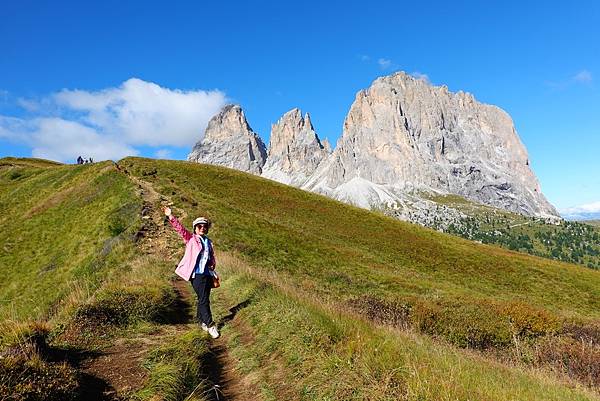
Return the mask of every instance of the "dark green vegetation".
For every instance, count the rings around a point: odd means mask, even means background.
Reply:
[[[431,200],[463,212],[466,216],[444,229],[438,224],[432,224],[431,228],[440,229],[448,233],[487,244],[495,244],[509,249],[527,253],[538,256],[582,265],[594,269],[600,269],[600,226],[594,225],[594,221],[586,222],[563,221],[558,224],[539,218],[528,217],[473,203],[457,196],[439,196]]]
[[[84,268],[78,279],[90,283],[87,292],[69,303],[66,295],[55,294],[44,310],[22,309],[20,317],[56,316],[47,337],[51,346],[100,346],[115,333],[164,330],[162,324],[174,299],[170,280],[179,252],[166,261],[143,258],[131,237],[140,224],[141,201],[130,179],[137,177],[174,202],[174,211],[188,227],[195,216],[204,215],[215,221],[211,236],[217,245],[219,270],[225,279],[222,288],[214,292],[217,318],[223,318],[234,304],[222,333],[246,380],[261,390],[263,399],[380,399],[598,400],[600,369],[600,272],[567,263],[540,258],[447,235],[229,169],[183,162],[129,158],[119,161],[120,170],[106,169],[124,183],[114,194],[121,200],[107,208],[94,208],[86,214],[106,210],[95,227],[102,235],[74,271],[102,254],[106,240],[119,237],[122,248],[110,248],[99,269]],[[145,357],[148,379],[133,397],[182,399],[190,392],[189,381],[203,369],[197,364],[206,351],[205,337],[194,331],[164,336],[168,339]],[[36,173],[59,177],[57,171],[72,172],[81,166],[50,166]],[[2,185],[10,185],[10,168],[2,169]],[[99,165],[88,165],[100,176],[105,174]],[[27,192],[28,183],[10,190]],[[1,292],[13,280],[2,282]],[[101,191],[109,194],[114,185]],[[71,236],[62,238],[69,246]]]

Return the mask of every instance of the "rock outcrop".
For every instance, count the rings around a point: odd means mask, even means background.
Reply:
[[[477,202],[524,214],[545,217],[558,216],[557,212],[541,193],[540,186],[530,167],[527,153],[516,132],[510,116],[498,107],[477,102],[471,94],[460,92],[451,94],[445,86],[435,87],[422,80],[401,72],[377,79],[370,88],[359,92],[344,123],[343,134],[331,156],[302,187],[363,206],[372,206],[383,203],[391,203],[407,194],[421,191],[456,194]]]
[[[559,214],[543,195],[538,181],[530,167],[527,153],[517,134],[510,116],[498,107],[477,102],[470,93],[450,93],[446,86],[437,87],[401,72],[375,80],[369,89],[359,91],[344,122],[342,135],[333,151],[326,141],[320,141],[307,114],[303,117],[299,109],[288,111],[272,128],[268,157],[261,140],[249,127],[239,106],[228,106],[209,123],[204,140],[194,148],[188,160],[218,164],[257,174],[367,208],[389,207],[398,209],[415,204],[414,199],[424,193],[455,194],[476,202],[527,215],[549,218],[560,218]]]
[[[259,175],[266,160],[266,148],[262,140],[250,127],[240,106],[236,105],[227,105],[215,116],[209,122],[203,139],[196,144],[188,156],[188,161],[219,165]]]
[[[277,123],[272,126],[267,161],[262,171],[263,176],[283,183],[298,186],[304,183],[314,172],[319,164],[329,156],[330,150],[329,144],[322,144],[312,125],[308,112],[303,118],[301,111],[296,108],[285,113]]]

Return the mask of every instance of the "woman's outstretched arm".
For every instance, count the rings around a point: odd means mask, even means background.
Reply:
[[[178,233],[183,239],[186,244],[193,236],[178,220],[172,213],[171,209],[168,207],[163,207],[163,211],[168,218],[171,225]]]

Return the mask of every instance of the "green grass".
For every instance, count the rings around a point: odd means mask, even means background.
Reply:
[[[207,215],[215,220],[212,235],[220,249],[239,252],[255,265],[293,277],[298,284],[345,301],[368,295],[392,301],[412,301],[416,299],[455,302],[477,302],[491,300],[508,303],[517,301],[564,316],[575,316],[584,319],[598,319],[600,315],[600,273],[592,270],[522,254],[457,238],[356,208],[313,194],[295,189],[260,178],[218,167],[182,162],[126,158],[119,164],[140,177],[147,171],[157,172],[144,178],[153,181],[160,191],[174,197],[177,206],[188,211],[187,226],[196,215]]]
[[[514,366],[507,366],[476,354],[461,351],[422,335],[373,325],[350,314],[344,313],[328,302],[291,290],[286,284],[228,257],[221,271],[226,279],[218,299],[220,307],[247,302],[237,313],[238,320],[246,323],[223,330],[233,352],[240,362],[240,369],[254,378],[254,385],[261,386],[268,399],[335,400],[577,400],[591,400],[599,398],[581,387],[575,388],[557,380],[550,372],[530,371]]]
[[[133,400],[152,400],[159,399],[167,401],[175,401],[184,399],[201,401],[209,399],[206,395],[206,386],[204,381],[197,382],[203,374],[202,361],[209,351],[206,334],[197,329],[188,332],[179,337],[173,338],[166,344],[153,350],[145,359],[144,366],[149,372],[149,378],[144,387],[135,393]]]
[[[598,399],[582,387],[595,385],[575,371],[560,371],[558,350],[568,351],[577,364],[584,360],[575,332],[592,333],[600,322],[600,271],[479,244],[400,221],[257,177],[223,168],[184,162],[128,158],[118,162],[122,170],[152,183],[156,190],[173,200],[175,215],[187,214],[183,222],[187,227],[200,214],[215,221],[210,234],[216,245],[224,283],[214,294],[217,318],[238,302],[250,301],[223,332],[247,378],[262,390],[265,399],[434,399],[561,400]],[[38,160],[0,159],[0,221],[5,229],[0,234],[0,261],[4,275],[0,279],[0,316],[15,322],[54,317],[56,341],[70,341],[72,332],[84,339],[79,346],[93,346],[100,336],[110,332],[134,336],[168,316],[174,295],[170,282],[173,268],[183,250],[173,231],[170,240],[180,246],[169,261],[141,255],[130,235],[141,225],[141,200],[132,181],[109,162],[78,166],[57,165]],[[191,392],[191,381],[180,382],[180,377],[198,377],[206,345],[193,330],[156,348],[144,362],[151,378],[135,397],[179,399]],[[594,372],[598,347],[593,344],[587,372]],[[12,338],[20,338],[19,329],[14,327]]]
[[[34,160],[24,161],[2,159],[0,165],[0,219],[3,229],[0,233],[0,265],[3,273],[0,277],[0,316],[4,319],[38,319],[51,314],[58,309],[58,304],[77,288],[86,287],[95,288],[111,273],[121,254],[132,251],[128,244],[131,231],[139,226],[139,210],[142,205],[135,195],[133,184],[113,167],[112,161],[83,166],[59,165]],[[125,222],[125,226],[119,234],[109,228],[117,221]]]

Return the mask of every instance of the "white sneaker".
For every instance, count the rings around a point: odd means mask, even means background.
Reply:
[[[204,323],[200,323],[202,324],[200,326],[202,330],[208,332],[209,330],[208,326]]]
[[[214,340],[220,336],[220,333],[219,333],[216,325],[214,325],[209,328],[208,327],[208,332]]]

